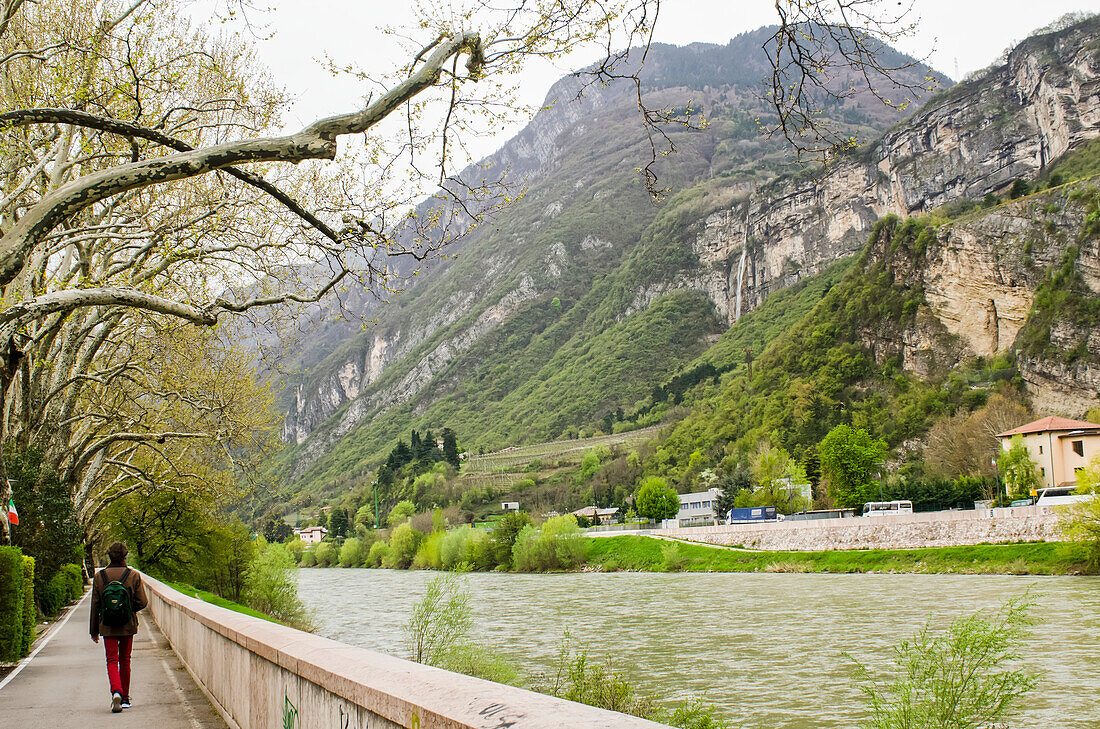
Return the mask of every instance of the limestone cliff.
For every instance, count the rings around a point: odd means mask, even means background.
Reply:
[[[1017,178],[1032,179],[1054,159],[1100,134],[1100,56],[1094,48],[1100,40],[1100,23],[1093,21],[1064,32],[1030,38],[1011,52],[1007,62],[930,100],[909,120],[866,149],[839,161],[817,180],[781,179],[752,193],[738,205],[710,216],[699,224],[693,247],[703,268],[686,274],[673,285],[690,285],[707,292],[730,323],[773,291],[816,273],[836,258],[860,251],[877,219],[889,214],[904,216],[926,213],[961,199],[980,200],[986,193],[1004,194]]]

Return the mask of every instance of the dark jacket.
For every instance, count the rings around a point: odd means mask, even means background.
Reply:
[[[123,566],[109,566],[98,571],[93,578],[90,623],[90,632],[92,636],[102,635],[106,637],[120,637],[136,635],[138,627],[137,612],[145,608],[148,603],[140,573],[131,567],[123,584],[130,592],[133,615],[127,624],[120,626],[100,625],[100,603],[104,589],[112,581],[119,580],[127,568]]]

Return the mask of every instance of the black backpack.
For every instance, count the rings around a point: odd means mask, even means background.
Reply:
[[[118,580],[109,582],[104,589],[101,597],[100,608],[100,622],[104,625],[111,627],[120,627],[129,623],[133,616],[130,591],[124,584],[131,570],[127,567]]]

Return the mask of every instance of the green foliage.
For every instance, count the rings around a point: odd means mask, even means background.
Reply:
[[[298,597],[296,564],[284,545],[263,543],[248,568],[245,578],[245,593],[247,604],[252,608],[272,616],[284,623],[305,630],[312,629],[312,618]]]
[[[357,567],[361,565],[363,561],[361,553],[360,542],[357,538],[352,537],[345,540],[344,544],[340,547],[339,558],[339,565],[346,568],[351,567]]]
[[[809,492],[809,482],[804,467],[792,458],[785,449],[772,446],[768,441],[761,441],[752,459],[751,467],[757,486],[751,493],[745,493],[744,504],[739,498],[737,506],[776,506],[779,513],[788,514],[806,510],[811,506],[810,500],[805,494]]]
[[[822,476],[829,480],[829,493],[840,507],[854,507],[867,500],[868,490],[876,473],[882,466],[888,450],[885,440],[874,440],[866,430],[854,429],[847,425],[839,425],[829,432],[819,446]]]
[[[23,554],[17,547],[0,546],[0,662],[15,662],[25,654],[23,649],[25,632],[24,618],[26,586],[24,579]]]
[[[521,685],[520,672],[516,666],[490,648],[467,642],[461,642],[453,646],[439,657],[438,667],[451,671],[502,684]]]
[[[1100,138],[1094,138],[1078,148],[1067,153],[1053,162],[1045,171],[1051,187],[1071,181],[1100,175]]]
[[[585,539],[572,514],[550,518],[540,527],[524,526],[517,536],[513,549],[513,566],[517,571],[536,572],[573,569],[583,561],[585,549]]]
[[[387,525],[393,527],[403,522],[405,522],[416,513],[416,506],[411,500],[404,500],[397,503],[391,510],[387,518]]]
[[[667,708],[654,697],[641,693],[624,670],[610,658],[599,661],[592,660],[586,651],[573,652],[568,632],[559,649],[559,653],[549,684],[538,688],[542,692],[570,700],[671,725],[683,729],[730,729],[731,725],[717,714],[717,708],[698,697],[690,697]]]
[[[446,533],[442,531],[434,531],[423,539],[418,547],[411,566],[415,569],[442,569],[441,545]]]
[[[415,605],[408,621],[403,627],[407,649],[411,660],[432,665],[439,665],[445,655],[458,644],[465,641],[472,623],[470,596],[461,577],[453,573],[444,573],[429,581],[423,598]]]
[[[338,564],[339,552],[333,543],[327,541],[323,541],[315,545],[312,553],[317,567],[329,567]]]
[[[1008,451],[1002,454],[998,461],[998,468],[1009,496],[1014,499],[1026,498],[1032,490],[1037,489],[1041,483],[1038,468],[1032,458],[1022,436],[1016,435],[1010,441],[1010,447]]]
[[[371,545],[367,560],[366,565],[370,567],[379,567],[391,559],[392,550],[387,542],[383,541],[378,541]]]
[[[364,504],[357,509],[354,516],[354,525],[360,527],[371,529],[375,527],[375,517],[373,507],[368,504]]]
[[[1037,288],[1028,317],[1017,338],[1018,347],[1022,353],[1036,357],[1059,358],[1070,363],[1082,358],[1089,359],[1087,341],[1088,333],[1100,325],[1100,299],[1092,292],[1079,269],[1079,249],[1071,245],[1065,252],[1060,266],[1051,269]],[[1051,341],[1051,328],[1058,322],[1069,323],[1082,333],[1076,346],[1061,349]],[[1100,210],[1095,188],[1088,198],[1089,215],[1096,216],[1100,232]]]
[[[661,546],[662,560],[661,565],[662,571],[669,572],[683,571],[687,561],[686,558],[681,551],[679,543],[675,542],[671,542]]]
[[[42,453],[35,448],[21,449],[13,442],[7,442],[4,449],[6,473],[14,485],[14,497],[21,517],[20,524],[12,529],[12,543],[35,560],[35,593],[43,594],[51,579],[64,564],[82,561],[83,531],[75,517],[71,495],[68,488],[56,473],[42,467]],[[57,610],[40,605],[43,613],[51,615]]]
[[[40,590],[38,596],[38,605],[44,615],[55,615],[69,603],[79,598],[83,594],[84,582],[81,567],[72,563],[61,567]],[[35,612],[32,602],[30,616],[34,616]]]
[[[639,515],[653,521],[658,521],[674,518],[680,509],[680,500],[676,490],[670,487],[665,479],[660,477],[649,477],[643,482],[636,496],[635,507]]]
[[[273,515],[268,518],[263,527],[262,534],[267,541],[272,542],[284,542],[293,534],[293,530],[283,517]]]
[[[390,557],[390,564],[382,565],[401,569],[405,569],[411,566],[424,535],[423,533],[415,529],[407,521],[398,525],[392,532],[389,542],[391,550]]]
[[[347,535],[349,524],[348,514],[346,509],[342,507],[333,507],[329,516],[329,537],[336,539],[340,539]]]
[[[29,653],[35,636],[35,627],[37,616],[37,611],[35,603],[35,561],[33,557],[24,555],[22,559],[23,596],[22,635],[21,653],[25,655]],[[65,591],[66,602],[70,599],[69,591],[64,583],[68,579],[59,571],[54,577],[62,582],[61,589]]]
[[[1078,494],[1092,494],[1091,499],[1066,506],[1059,523],[1059,527],[1063,534],[1073,540],[1080,542],[1085,546],[1089,567],[1095,572],[1100,572],[1100,455],[1093,458],[1088,467],[1083,470],[1078,477]]]
[[[493,562],[505,569],[511,569],[513,565],[513,549],[518,535],[526,527],[533,524],[528,512],[522,511],[506,513],[497,523],[492,533],[490,549]]]
[[[718,484],[720,490],[717,498],[714,502],[713,509],[717,518],[724,519],[736,505],[736,498],[741,491],[752,491],[754,484],[752,477],[746,469],[738,465],[732,474],[723,473]]]
[[[225,598],[214,593],[199,589],[189,584],[169,581],[167,584],[178,591],[206,602],[236,612],[265,620],[269,622],[280,623],[277,619],[270,615]]]
[[[1023,697],[1038,685],[1038,674],[1016,666],[1023,656],[1022,645],[1033,622],[1029,616],[1034,602],[1026,596],[1008,601],[996,614],[986,618],[981,613],[954,620],[946,634],[938,635],[928,625],[911,641],[904,641],[895,649],[890,679],[878,680],[870,667],[853,659],[855,681],[866,699],[873,716],[862,725],[868,729],[985,729],[992,726],[1003,726],[1019,707]]]
[[[166,579],[194,579],[194,573],[208,561],[207,555],[216,547],[212,527],[220,517],[217,504],[212,494],[169,489],[140,489],[113,501],[101,514],[110,536],[129,545],[129,562],[154,576]]]

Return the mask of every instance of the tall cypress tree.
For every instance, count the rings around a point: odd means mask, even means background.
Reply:
[[[444,428],[442,432],[443,446],[443,456],[445,460],[457,469],[460,467],[460,460],[457,445],[456,433],[450,428]]]

